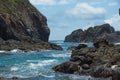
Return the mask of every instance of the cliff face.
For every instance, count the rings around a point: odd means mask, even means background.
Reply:
[[[103,24],[103,25],[92,27],[91,27],[84,31],[80,29],[78,30],[73,31],[71,34],[65,37],[65,42],[95,42],[100,39],[105,39],[110,42],[120,42],[120,32],[119,31],[115,31],[113,27],[108,24]]]
[[[47,26],[47,20],[45,16],[44,16],[40,13],[32,6],[28,0],[0,0],[0,38],[5,41],[13,39],[12,40],[22,41],[26,40],[38,42],[42,41],[46,41],[47,42],[49,37],[50,31],[48,27]]]
[[[5,50],[9,51],[15,49],[21,50],[24,51],[35,51],[48,50],[52,50],[52,49],[57,50],[61,50],[63,49],[59,46],[48,42],[50,31],[48,27],[47,26],[47,21],[46,17],[39,12],[38,13],[37,9],[32,6],[28,0],[0,0],[0,50]]]

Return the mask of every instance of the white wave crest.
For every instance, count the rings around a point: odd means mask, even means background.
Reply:
[[[20,68],[17,67],[11,67],[11,71],[16,71]]]
[[[1,50],[0,53],[5,53],[7,51]]]
[[[40,61],[36,64],[37,63],[31,63],[29,64],[29,68],[34,69],[38,69],[38,67],[41,67],[49,65],[55,62],[56,62],[58,61],[54,59],[52,60],[48,60]],[[35,62],[37,61],[33,61],[31,62]],[[29,61],[30,63],[30,60]]]
[[[52,54],[52,57],[64,57],[62,58],[66,57],[70,57],[71,55],[71,53],[66,53],[64,54]]]
[[[9,52],[15,53],[18,52],[24,52],[22,50],[18,49],[14,49]]]

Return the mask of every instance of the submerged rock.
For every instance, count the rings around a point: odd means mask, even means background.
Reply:
[[[67,42],[95,42],[100,39],[105,39],[110,42],[120,42],[120,31],[115,31],[113,27],[108,24],[105,24],[97,26],[93,27],[89,27],[86,31],[85,29],[84,31],[80,29],[73,31],[70,35],[66,36],[64,41]]]
[[[94,77],[107,78],[111,77],[112,79],[113,80],[120,80],[120,66],[119,68],[120,62],[120,46],[117,46],[112,44],[105,40],[101,40],[96,42],[95,42],[93,47],[89,47],[79,48],[72,51],[72,53],[70,61],[66,62],[54,67],[53,70],[65,73],[68,73],[73,74],[77,72],[78,74],[83,75],[90,75]],[[72,65],[75,64],[75,67],[70,66]],[[69,66],[68,64],[69,62]],[[72,69],[72,73],[71,71]]]

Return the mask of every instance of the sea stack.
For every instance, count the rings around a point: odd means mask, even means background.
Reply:
[[[115,31],[115,29],[109,24],[105,24],[96,26],[92,27],[89,27],[89,28],[85,30],[80,29],[73,31],[69,36],[68,34],[65,38],[65,42],[95,42],[100,39],[104,39],[112,43],[116,42],[120,42],[120,31]]]

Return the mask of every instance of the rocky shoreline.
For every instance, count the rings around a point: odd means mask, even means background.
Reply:
[[[10,51],[16,49],[20,51],[28,52],[31,51],[36,51],[49,50],[62,50],[62,48],[60,46],[53,43],[43,42],[36,42],[38,43],[32,42],[22,42],[11,40],[7,41],[4,41],[0,43],[0,50]]]
[[[43,76],[39,76],[26,78],[21,78],[17,77],[13,76],[15,77],[9,78],[0,77],[0,80],[44,80],[42,79],[48,80],[52,80],[52,76],[51,78],[46,78]],[[95,78],[89,77],[88,80],[113,80],[110,78]],[[58,79],[61,80],[61,79],[62,78]],[[72,80],[71,78],[70,80]],[[66,80],[66,79],[65,78],[65,80]]]
[[[103,78],[107,78],[111,77],[112,79],[113,80],[120,80],[120,75],[119,77],[120,73],[120,46],[116,45],[114,45],[105,40],[104,41],[103,39],[98,41],[93,44],[95,46],[91,47],[87,47],[87,45],[83,44],[81,44],[73,50],[72,51],[71,59],[68,61],[54,67],[53,66],[53,70],[57,71],[58,72],[73,74],[85,75],[89,75],[94,77]]]

